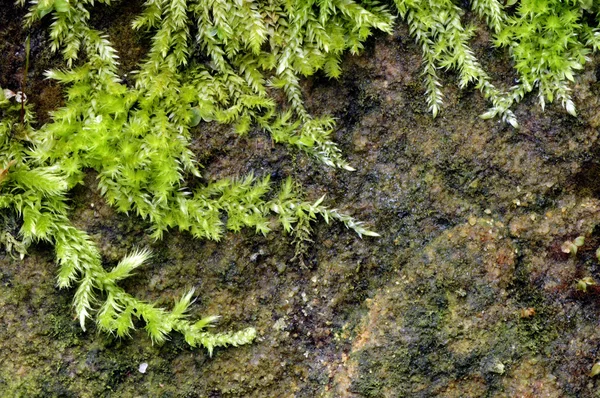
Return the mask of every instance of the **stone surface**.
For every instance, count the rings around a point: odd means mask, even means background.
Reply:
[[[307,255],[304,267],[293,261],[293,246],[281,231],[262,238],[249,231],[226,235],[221,242],[199,241],[174,231],[157,243],[148,238],[144,221],[117,213],[106,205],[96,189],[92,172],[72,196],[73,220],[97,241],[108,267],[136,247],[149,247],[154,251],[153,263],[122,285],[137,296],[169,306],[192,286],[198,295],[190,316],[222,314],[218,330],[256,326],[260,338],[251,346],[216,350],[212,358],[202,349],[190,349],[177,334],[163,346],[154,346],[142,330],[122,340],[80,329],[71,307],[73,291],[56,289],[52,247],[38,244],[23,261],[0,253],[0,388],[11,396],[68,397],[104,396],[301,397],[593,397],[599,382],[588,375],[599,354],[600,289],[593,286],[586,293],[575,290],[576,280],[590,276],[600,282],[600,266],[594,252],[600,244],[600,186],[598,182],[598,87],[593,62],[577,80],[576,103],[580,116],[574,119],[554,103],[542,113],[532,95],[514,110],[522,127],[518,131],[496,120],[481,120],[477,116],[486,110],[485,101],[473,90],[457,91],[451,76],[446,76],[445,106],[436,120],[428,114],[421,84],[419,50],[402,24],[391,36],[380,35],[369,42],[363,55],[346,57],[341,81],[317,77],[303,83],[308,107],[314,115],[331,114],[339,120],[335,138],[356,172],[329,169],[272,144],[268,136],[258,130],[241,139],[226,127],[200,125],[193,145],[207,178],[242,175],[252,169],[257,175],[272,174],[274,182],[292,174],[314,199],[327,194],[326,203],[364,220],[383,237],[360,239],[339,225],[316,224],[314,242]],[[25,34],[20,28],[21,9],[0,7],[0,51],[7,61],[0,63],[0,86],[17,90],[23,63],[22,46]],[[124,33],[137,3],[102,8],[94,22],[107,30],[124,60],[122,73],[127,73],[143,55],[144,38]],[[41,121],[47,121],[46,111],[61,105],[60,89],[42,78],[42,72],[58,61],[44,46],[42,26],[33,32],[30,88]],[[500,85],[510,86],[513,75],[507,62],[478,42],[474,49]],[[586,240],[575,257],[561,252],[562,243],[584,235]],[[144,375],[137,370],[141,362],[149,364]]]

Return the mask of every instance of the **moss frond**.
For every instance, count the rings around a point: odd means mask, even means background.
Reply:
[[[53,18],[48,32],[52,50],[62,53],[66,66],[46,72],[46,76],[64,86],[66,105],[52,113],[52,122],[37,129],[32,128],[33,114],[26,105],[22,140],[14,137],[20,108],[2,92],[0,99],[0,167],[0,207],[21,217],[20,242],[9,231],[0,236],[0,242],[24,254],[28,244],[38,239],[54,243],[58,268],[57,285],[62,288],[76,287],[73,308],[84,331],[87,319],[94,319],[100,329],[120,337],[128,336],[138,319],[154,343],[163,343],[174,330],[183,334],[189,345],[206,347],[211,355],[215,347],[246,344],[257,336],[253,328],[227,333],[212,333],[207,330],[218,318],[209,316],[194,323],[186,315],[193,301],[194,289],[184,294],[171,311],[137,299],[117,285],[151,258],[147,250],[135,250],[109,271],[104,269],[100,253],[89,235],[70,224],[66,199],[69,189],[82,182],[85,168],[97,171],[99,190],[108,203],[121,212],[134,213],[150,222],[156,239],[173,227],[199,238],[220,240],[226,230],[239,231],[246,227],[267,235],[278,221],[300,246],[310,241],[311,223],[318,218],[340,221],[360,235],[377,236],[349,216],[322,206],[323,198],[313,203],[302,200],[301,190],[288,179],[277,193],[267,177],[255,178],[251,173],[244,178],[220,180],[188,189],[185,178],[201,175],[191,145],[193,130],[205,122],[230,123],[240,135],[258,127],[270,133],[275,141],[304,152],[326,165],[352,170],[331,138],[335,125],[331,116],[312,117],[305,108],[299,79],[321,71],[331,78],[339,77],[341,55],[346,51],[357,53],[374,30],[391,32],[394,17],[386,6],[373,1],[342,0],[317,2],[240,2],[197,0],[146,0],[142,14],[133,21],[133,27],[151,34],[151,47],[131,86],[123,83],[118,75],[118,56],[107,35],[89,26],[93,0],[47,0],[30,2],[25,22],[28,27],[45,18]],[[272,89],[282,90],[288,102],[281,104],[273,96]]]

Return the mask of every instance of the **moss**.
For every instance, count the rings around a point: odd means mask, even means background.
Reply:
[[[180,335],[161,345],[153,345],[137,331],[132,339],[109,338],[92,329],[84,334],[73,319],[72,291],[58,291],[51,280],[55,268],[48,247],[33,247],[24,263],[3,255],[0,282],[0,324],[0,389],[13,396],[301,396],[493,396],[596,396],[597,381],[587,377],[591,364],[597,361],[597,296],[577,296],[572,281],[582,274],[600,277],[593,253],[597,244],[598,204],[592,189],[579,189],[573,177],[582,171],[597,146],[592,99],[578,102],[582,121],[575,123],[551,106],[544,115],[531,107],[533,99],[514,109],[523,127],[517,133],[501,125],[474,119],[487,105],[469,89],[461,95],[449,87],[447,107],[434,121],[428,116],[419,76],[420,50],[401,26],[394,37],[377,36],[365,56],[346,58],[341,82],[305,83],[312,112],[321,114],[320,103],[340,119],[336,138],[352,164],[362,165],[358,172],[339,175],[296,156],[293,166],[285,150],[264,148],[267,161],[248,153],[261,134],[238,140],[228,133],[211,138],[213,144],[201,150],[207,176],[230,176],[255,166],[266,174],[285,176],[292,170],[315,200],[326,191],[332,204],[371,220],[384,237],[376,242],[360,240],[339,227],[316,226],[315,245],[308,249],[306,269],[289,260],[295,255],[286,241],[247,233],[225,235],[221,243],[194,240],[184,233],[172,232],[155,244],[145,236],[147,222],[119,215],[104,203],[95,187],[96,174],[88,174],[85,187],[75,191],[70,202],[74,224],[92,233],[110,269],[134,245],[153,247],[156,262],[123,286],[145,300],[158,300],[167,307],[190,285],[203,293],[191,311],[193,318],[212,313],[224,315],[218,331],[254,324],[262,338],[251,346],[208,353],[188,349]],[[589,243],[574,259],[561,254],[559,244],[583,233]],[[511,71],[490,56],[510,84]],[[536,313],[532,318],[520,318],[521,309],[533,307]],[[136,371],[142,361],[149,364],[146,375]],[[583,75],[582,88],[596,83]],[[199,131],[197,146],[207,136]]]

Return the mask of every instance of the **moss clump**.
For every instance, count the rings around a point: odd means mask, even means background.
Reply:
[[[243,134],[255,123],[270,132],[275,141],[301,148],[326,164],[351,169],[328,138],[333,125],[332,118],[314,119],[303,108],[297,76],[323,69],[335,77],[341,53],[346,50],[358,51],[372,28],[389,29],[391,17],[386,8],[378,6],[364,7],[351,3],[337,4],[333,13],[326,4],[317,12],[306,5],[273,4],[262,10],[246,3],[166,1],[146,1],[143,13],[132,22],[134,29],[155,30],[146,61],[140,67],[133,86],[126,86],[118,76],[118,57],[107,36],[89,25],[91,1],[48,0],[31,2],[25,23],[28,27],[50,14],[55,19],[50,28],[51,48],[62,53],[67,67],[48,71],[46,75],[65,87],[65,106],[52,113],[52,121],[36,130],[30,105],[25,106],[22,92],[0,91],[1,187],[0,209],[11,210],[23,218],[18,237],[6,231],[2,236],[3,243],[23,257],[29,244],[40,239],[54,243],[58,265],[58,287],[77,285],[74,302],[75,311],[84,331],[86,318],[95,318],[100,329],[121,337],[128,336],[139,319],[154,342],[163,342],[171,331],[180,331],[189,345],[206,347],[210,354],[215,346],[247,344],[257,335],[253,327],[234,333],[208,333],[206,329],[219,317],[212,316],[191,323],[185,315],[192,301],[193,290],[183,295],[169,311],[135,298],[117,285],[151,257],[146,250],[136,249],[110,270],[104,269],[99,251],[88,235],[70,223],[66,201],[69,190],[83,182],[84,170],[93,169],[98,173],[98,186],[106,201],[124,213],[133,212],[152,223],[152,236],[158,240],[169,227],[189,232],[195,237],[219,240],[225,230],[237,231],[248,226],[265,235],[277,224],[294,236],[298,252],[310,238],[310,223],[317,218],[340,221],[360,235],[378,236],[351,217],[322,205],[323,197],[312,203],[303,200],[297,187],[287,178],[277,193],[271,192],[269,177],[255,178],[251,173],[242,179],[224,179],[188,188],[187,178],[201,176],[190,147],[192,129],[206,121],[234,124],[237,132]],[[275,69],[270,85],[284,90],[291,108],[279,113],[275,101],[268,96],[263,72]],[[197,61],[198,51],[206,51],[212,62]],[[191,32],[195,27],[200,48],[193,47]],[[293,30],[281,29],[284,19],[293,26]],[[242,35],[233,32],[233,25],[246,32]]]
[[[150,258],[146,250],[135,251],[110,270],[103,269],[100,253],[88,235],[70,224],[66,200],[69,190],[83,182],[84,170],[93,169],[98,173],[98,186],[107,202],[123,213],[133,212],[150,223],[152,236],[159,240],[168,229],[177,228],[199,238],[219,240],[226,230],[237,231],[247,227],[267,235],[277,224],[292,235],[299,253],[310,240],[311,223],[318,218],[340,221],[359,235],[378,236],[351,217],[323,206],[323,197],[313,202],[305,201],[296,185],[287,178],[275,192],[268,177],[255,178],[251,173],[243,178],[204,182],[190,146],[193,129],[210,122],[229,124],[242,136],[256,126],[268,132],[274,141],[305,152],[326,165],[354,171],[330,137],[335,125],[331,116],[314,117],[305,109],[298,78],[321,72],[332,78],[339,76],[341,55],[345,52],[357,53],[375,29],[390,33],[394,16],[390,8],[373,1],[275,2],[266,3],[190,0],[148,0],[131,27],[152,34],[148,54],[129,85],[120,79],[116,52],[106,34],[89,26],[92,1],[43,0],[31,2],[26,19],[27,27],[50,15],[55,19],[50,27],[51,48],[62,53],[66,67],[46,73],[65,88],[65,106],[53,112],[52,121],[35,130],[30,106],[23,106],[22,92],[0,97],[2,109],[0,175],[3,193],[0,206],[23,217],[18,237],[7,231],[0,239],[22,257],[29,244],[40,239],[54,243],[59,267],[58,286],[77,285],[74,306],[82,327],[94,313],[101,329],[126,337],[138,318],[155,342],[162,342],[172,330],[181,331],[189,344],[208,347],[249,342],[255,336],[253,328],[234,334],[210,334],[205,330],[216,318],[212,316],[191,324],[185,314],[192,300],[192,292],[185,293],[170,312],[134,298],[117,285]],[[520,77],[519,85],[508,90],[497,89],[468,45],[476,30],[461,21],[465,11],[450,1],[396,1],[394,5],[423,50],[426,92],[431,113],[438,115],[442,102],[438,70],[444,68],[459,71],[459,87],[476,86],[493,107],[481,117],[488,118],[498,115],[516,127],[517,121],[510,107],[537,86],[541,105],[558,98],[569,113],[576,114],[567,84],[586,62],[586,55],[598,46],[600,34],[592,22],[596,5],[582,1],[522,0],[510,16],[497,0],[473,1],[470,8],[494,33],[494,46],[508,46]],[[282,102],[273,93],[278,90],[286,97]]]

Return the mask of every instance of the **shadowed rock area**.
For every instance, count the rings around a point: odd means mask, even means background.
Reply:
[[[472,89],[458,91],[448,75],[443,112],[434,120],[427,111],[420,74],[420,52],[401,22],[392,36],[381,35],[371,40],[361,56],[347,56],[339,82],[319,77],[303,82],[308,109],[315,115],[330,114],[338,118],[336,140],[356,172],[327,168],[302,155],[272,144],[267,134],[256,130],[241,138],[227,126],[201,124],[196,131],[194,149],[206,179],[247,174],[270,175],[275,185],[291,174],[314,200],[327,193],[326,205],[341,209],[367,223],[383,237],[361,239],[340,225],[315,224],[314,242],[301,263],[294,259],[294,246],[282,230],[265,237],[248,232],[226,234],[220,242],[194,240],[188,234],[173,232],[157,243],[149,238],[144,221],[117,213],[102,201],[92,172],[72,195],[72,220],[96,241],[109,268],[135,247],[152,248],[153,261],[121,285],[138,297],[169,307],[192,286],[198,297],[189,316],[220,314],[219,331],[255,326],[259,336],[253,345],[216,350],[211,358],[204,349],[191,349],[178,334],[161,346],[153,345],[142,328],[128,340],[81,330],[70,305],[74,291],[56,289],[52,246],[34,245],[23,261],[0,252],[0,389],[5,396],[46,397],[597,397],[598,379],[588,376],[594,363],[600,360],[600,288],[591,285],[585,293],[576,289],[577,281],[588,276],[600,281],[600,265],[594,253],[600,244],[600,195],[598,155],[599,91],[594,60],[577,79],[574,93],[579,116],[575,119],[555,103],[542,112],[532,95],[515,109],[521,127],[517,130],[499,121],[478,119],[487,103]],[[107,31],[123,59],[124,75],[143,57],[146,37],[128,30],[129,21],[140,9],[136,1],[110,7],[100,6],[93,23]],[[43,71],[61,62],[45,45],[45,26],[34,27],[28,86],[41,123],[49,120],[47,112],[62,104],[61,88],[43,78]],[[0,8],[0,87],[18,90],[24,63],[23,47],[26,34],[19,26],[24,10],[12,6]],[[473,47],[498,84],[508,86],[515,77],[505,55],[476,41]],[[563,242],[585,236],[576,256],[562,252]],[[145,373],[138,372],[140,363],[149,364]]]

